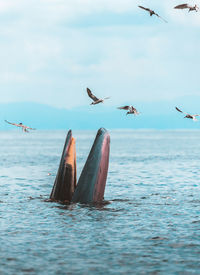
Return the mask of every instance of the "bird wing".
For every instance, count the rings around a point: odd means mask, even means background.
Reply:
[[[24,126],[23,128],[32,130],[36,130],[36,128],[32,128],[27,126]]]
[[[132,106],[130,107],[131,111],[138,113],[137,109]]]
[[[128,106],[116,107],[119,109],[129,110],[129,106],[127,105]]]
[[[89,88],[87,88],[87,92],[89,97],[94,101],[100,100],[95,96],[94,96]]]
[[[161,19],[166,23],[168,23],[165,19],[160,16],[159,14],[155,13],[155,15]]]
[[[6,120],[4,121],[7,123],[18,127],[22,127],[23,126],[15,123],[12,123]]]
[[[152,11],[148,8],[146,8],[144,7],[139,5],[138,7],[145,10],[149,12],[150,12]]]
[[[177,107],[174,108],[179,112],[184,113]]]
[[[175,9],[182,9],[189,8],[189,5],[187,4],[180,4],[182,5],[178,5],[173,8]]]

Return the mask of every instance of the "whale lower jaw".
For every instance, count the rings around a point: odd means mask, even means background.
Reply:
[[[59,201],[63,201],[70,202],[72,198],[72,196],[76,187],[76,157],[75,140],[72,136],[72,134],[71,130],[70,130],[67,135],[61,158],[60,163],[57,174],[52,191],[50,197],[51,200]]]
[[[51,200],[66,202],[70,202],[77,203],[75,202],[86,203],[94,203],[103,201],[107,177],[109,161],[110,143],[110,137],[106,129],[100,128],[97,133],[96,137],[86,162],[82,171],[77,186],[76,183],[76,159],[75,140],[72,136],[71,130],[68,132],[65,143],[59,167],[52,191],[50,197]]]
[[[79,202],[84,203],[99,202],[103,200],[107,176],[109,160],[110,142],[110,137],[108,133],[104,128],[99,129],[92,147],[84,167],[81,174],[78,182],[77,187],[72,198],[72,202]]]

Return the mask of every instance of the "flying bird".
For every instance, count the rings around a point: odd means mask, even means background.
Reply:
[[[91,90],[88,88],[87,89],[88,96],[94,101],[89,105],[95,105],[101,103],[103,103],[105,99],[109,99],[111,97],[107,97],[103,99],[100,99],[96,97],[96,96],[92,94]]]
[[[194,120],[192,121],[197,121],[196,117],[199,116],[200,116],[199,114],[192,115],[187,113],[185,113],[182,111],[177,107],[174,108],[179,112],[180,112],[187,115],[183,118],[188,118]]]
[[[13,125],[17,127],[21,127],[22,131],[25,132],[30,132],[27,130],[35,130],[37,129],[26,126],[21,123],[17,124],[18,123],[12,123],[6,120],[4,121],[7,123]]]
[[[117,107],[117,109],[125,110],[129,110],[128,111],[126,114],[126,115],[130,114],[139,115],[140,114],[137,110],[137,109],[130,105],[131,106],[125,105],[127,106]]]
[[[188,12],[192,11],[196,11],[196,13],[199,9],[199,7],[197,5],[193,6],[186,4],[181,4],[176,6],[175,5],[174,9],[188,9]]]
[[[154,15],[161,19],[166,23],[168,22],[158,14],[156,13],[155,12],[155,11],[148,8],[146,8],[142,6],[137,6],[140,8],[145,10],[149,12],[150,16]]]

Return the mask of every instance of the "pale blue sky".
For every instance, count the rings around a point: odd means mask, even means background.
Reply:
[[[0,80],[1,92],[0,103],[27,101],[51,105],[55,107],[68,108],[87,105],[90,101],[86,94],[85,87],[90,87],[98,97],[111,96],[110,100],[105,103],[107,106],[146,101],[172,100],[177,97],[200,95],[199,72],[200,56],[199,52],[200,46],[200,13],[193,12],[189,13],[185,10],[173,10],[174,6],[183,2],[175,0],[143,0],[139,1],[129,0],[0,0]],[[151,17],[144,11],[138,8],[138,4],[152,8],[167,20],[167,24],[155,17]],[[200,0],[188,2],[200,4]]]

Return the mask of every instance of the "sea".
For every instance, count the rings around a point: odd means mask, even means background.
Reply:
[[[24,133],[17,129],[12,131],[0,131],[0,271],[0,275],[35,274],[61,275],[69,274],[200,274],[200,130],[113,130],[109,131],[111,139],[110,158],[108,175],[105,193],[105,202],[97,205],[83,204],[74,204],[66,205],[48,201],[54,183],[62,152],[67,130],[45,131],[36,130],[29,133]],[[76,139],[77,157],[77,172],[79,176],[89,153],[97,131],[73,131],[73,135]]]

